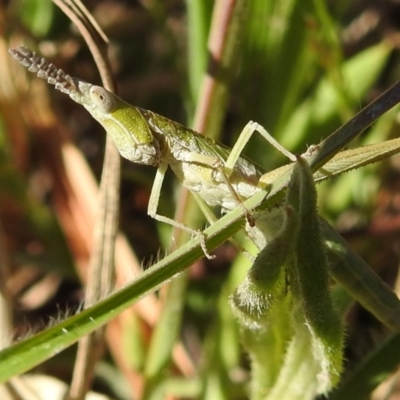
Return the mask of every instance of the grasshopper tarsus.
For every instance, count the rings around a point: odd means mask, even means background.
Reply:
[[[255,224],[255,220],[249,211],[247,211],[246,214],[246,219],[248,224],[251,228],[255,227],[256,223]]]
[[[200,245],[203,251],[203,252],[207,259],[211,260],[216,258],[216,256],[214,255],[209,254],[206,244],[206,239],[205,235],[202,231],[198,230],[197,233],[199,235],[200,241]]]

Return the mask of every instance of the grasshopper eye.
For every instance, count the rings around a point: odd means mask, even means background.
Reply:
[[[95,106],[97,106],[100,111],[104,113],[110,113],[114,110],[115,104],[115,100],[112,94],[102,87],[98,86],[91,86],[89,93],[90,97],[93,102]]]

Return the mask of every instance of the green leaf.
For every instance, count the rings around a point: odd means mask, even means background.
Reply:
[[[306,100],[301,104],[294,111],[281,132],[275,132],[280,139],[280,141],[286,148],[295,149],[307,139],[309,143],[318,142],[324,133],[331,131],[340,123],[340,118],[338,114],[342,99],[340,89],[333,84],[328,78],[323,78],[316,89],[314,95]],[[343,84],[356,111],[359,106],[359,101],[364,98],[367,92],[378,77],[390,54],[392,49],[387,43],[382,43],[365,50],[344,63],[341,72],[343,79]],[[368,64],[368,68],[364,67]]]

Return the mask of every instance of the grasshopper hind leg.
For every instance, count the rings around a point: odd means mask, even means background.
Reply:
[[[240,197],[236,190],[231,183],[229,177],[226,172],[226,164],[224,164],[218,159],[216,159],[213,164],[213,168],[215,168],[221,175],[231,194],[234,198],[236,200],[236,204],[241,208],[250,227],[255,227],[255,222],[252,216],[250,211],[244,206],[243,202]],[[228,209],[223,209],[224,213]]]
[[[263,137],[267,141],[275,148],[284,155],[291,161],[294,162],[297,160],[296,156],[287,150],[274,138],[270,135],[266,129],[256,122],[250,120],[243,129],[231,151],[229,156],[225,164],[225,170],[232,172],[237,161],[240,157],[240,155],[253,134],[255,132],[259,132]]]
[[[251,212],[245,208],[242,201],[231,184],[229,179],[240,156],[244,148],[250,139],[254,132],[259,132],[263,137],[269,143],[291,161],[296,161],[297,157],[287,150],[274,139],[263,126],[253,121],[249,121],[243,129],[238,138],[229,155],[229,156],[224,165],[215,165],[221,173],[230,191],[237,201],[237,203],[243,210],[250,228],[255,226],[255,220],[251,214]]]

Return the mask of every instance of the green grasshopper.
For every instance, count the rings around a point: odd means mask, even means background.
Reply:
[[[157,171],[151,192],[148,208],[148,214],[155,219],[200,236],[204,253],[208,256],[204,237],[202,233],[177,222],[170,218],[157,214],[157,209],[163,180],[169,165],[182,185],[198,196],[210,206],[220,206],[223,211],[229,211],[239,205],[247,217],[250,226],[255,224],[242,202],[258,192],[263,191],[278,178],[289,172],[294,163],[288,164],[266,175],[262,169],[240,154],[252,134],[257,131],[271,144],[293,161],[297,158],[278,144],[261,125],[250,121],[243,130],[239,139],[232,150],[200,134],[166,118],[147,110],[132,106],[104,88],[90,84],[67,74],[23,46],[9,50],[11,55],[27,68],[85,107],[112,137],[121,155],[132,162],[156,167]],[[396,330],[400,328],[400,303],[392,291],[359,260],[355,260],[350,251],[333,230],[322,221],[324,233],[340,266],[331,271],[334,278],[346,287],[350,293],[379,319]],[[367,146],[362,151],[370,154],[361,162],[358,153],[351,151],[343,151],[326,163],[323,169],[314,173],[314,180],[319,181],[360,166],[379,158],[377,147]],[[303,155],[306,159],[312,155],[313,147]],[[255,242],[260,249],[266,244]],[[255,238],[266,236],[264,231]],[[398,151],[386,152],[392,154]],[[263,215],[259,219],[262,223]]]
[[[90,84],[79,79],[73,78],[22,45],[17,49],[11,49],[10,53],[24,66],[64,93],[68,94],[75,102],[84,106],[112,137],[122,157],[136,163],[156,167],[157,171],[152,188],[147,211],[152,218],[195,234],[200,233],[169,218],[156,213],[162,185],[168,166],[173,170],[182,185],[193,193],[197,193],[209,206],[220,206],[223,212],[231,210],[237,206],[241,206],[243,201],[262,189],[259,185],[260,179],[264,171],[246,158],[238,156],[251,135],[256,131],[260,132],[269,142],[294,162],[295,157],[272,138],[264,128],[255,122],[248,122],[241,135],[242,140],[232,149],[164,117],[147,110],[132,106],[104,88]],[[244,210],[250,225],[254,225],[248,211]],[[205,254],[208,255],[203,239],[202,246]]]

